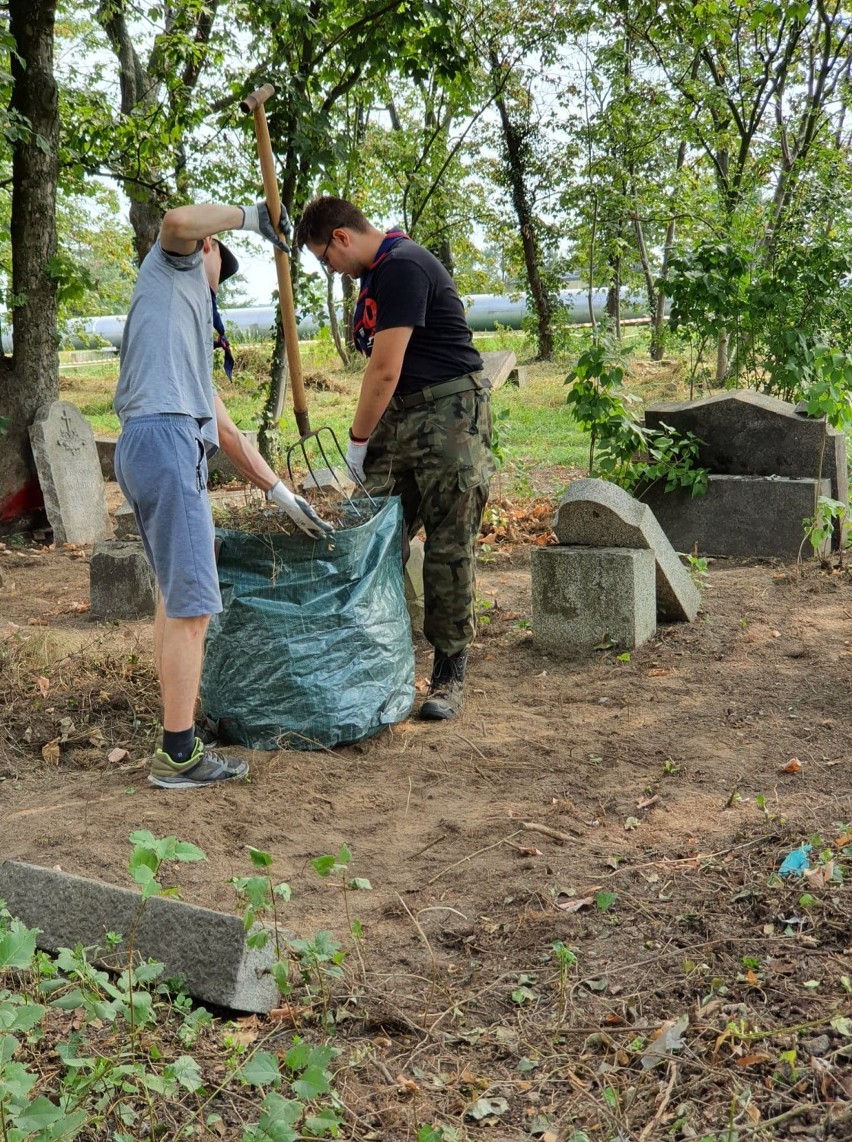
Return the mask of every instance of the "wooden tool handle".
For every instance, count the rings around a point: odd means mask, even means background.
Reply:
[[[253,113],[256,109],[267,101],[274,93],[275,91],[273,84],[266,83],[247,96],[240,104],[240,110],[244,113]]]
[[[300,438],[311,432],[298,343],[298,337],[289,256],[275,246],[274,251],[279,291],[279,302],[283,327],[294,413]],[[253,114],[257,146],[265,197],[272,225],[277,229],[281,211],[281,203],[264,103],[274,91],[272,84],[265,84],[250,95],[240,105],[240,109]]]

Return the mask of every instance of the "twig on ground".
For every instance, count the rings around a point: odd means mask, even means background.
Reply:
[[[502,838],[498,841],[479,850],[444,868],[437,873],[426,882],[427,886],[431,884],[451,870],[472,859],[503,844],[506,840],[510,840],[518,835],[522,830],[518,829],[513,832],[506,838]]]
[[[524,830],[538,833],[563,843],[571,844],[576,837],[582,834],[576,833],[572,836],[547,826],[533,822],[521,822],[521,828]]]
[[[456,736],[472,748],[478,755],[478,756],[484,760],[488,760],[485,754],[468,738],[462,734],[457,732]]]
[[[677,1064],[673,1062],[669,1065],[670,1072],[669,1079],[653,1118],[647,1123],[638,1136],[638,1142],[643,1142],[652,1135],[660,1122],[670,1100],[677,1078],[678,1073]]]
[[[443,841],[447,838],[447,834],[443,834],[416,852],[410,855],[407,859],[414,859]]]

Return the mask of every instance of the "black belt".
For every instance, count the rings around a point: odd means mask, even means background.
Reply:
[[[481,372],[475,372],[425,387],[413,393],[394,395],[391,399],[390,405],[399,409],[406,409],[426,403],[431,403],[438,399],[470,390],[486,390],[490,388],[488,378],[484,378]]]

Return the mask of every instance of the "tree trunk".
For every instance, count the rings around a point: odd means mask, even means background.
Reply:
[[[57,89],[53,73],[53,37],[57,0],[9,0],[10,31],[17,46],[11,57],[12,93],[9,112],[29,125],[27,134],[13,141],[11,225],[14,346],[12,357],[0,359],[0,424],[6,425],[0,457],[0,532],[30,526],[39,518],[43,502],[28,438],[28,428],[41,404],[58,398],[57,281],[50,271],[56,252],[55,204],[58,173],[59,127]]]
[[[719,330],[717,341],[717,356],[716,363],[715,382],[717,386],[722,386],[727,378],[729,362],[729,336],[727,330]]]
[[[540,251],[536,233],[536,221],[530,205],[525,177],[523,132],[511,118],[504,98],[500,94],[495,101],[500,116],[504,147],[506,169],[510,185],[512,200],[519,226],[530,295],[536,318],[536,333],[538,345],[538,359],[545,360],[552,358],[554,350],[554,342],[552,326],[553,314],[553,304],[541,276],[540,263]],[[493,72],[497,72],[499,61],[496,54],[492,53],[491,63]]]

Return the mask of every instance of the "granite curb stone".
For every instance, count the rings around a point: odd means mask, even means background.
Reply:
[[[265,1012],[278,1005],[279,991],[269,971],[276,958],[272,939],[264,949],[248,948],[242,918],[163,897],[150,898],[140,916],[142,897],[137,892],[60,871],[9,860],[0,865],[0,895],[11,913],[28,927],[40,929],[37,946],[50,952],[80,944],[101,949],[97,963],[116,969],[126,967],[127,944],[107,949],[106,932],[116,932],[125,937],[134,929],[134,950],[142,962],[151,959],[164,963],[163,979],[179,978],[189,994],[200,1000],[238,1011]]]

